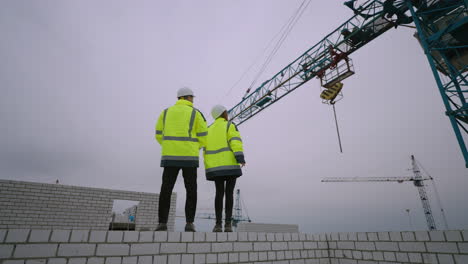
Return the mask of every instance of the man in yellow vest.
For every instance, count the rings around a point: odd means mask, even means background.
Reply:
[[[185,212],[186,218],[185,232],[195,232],[195,228],[193,223],[196,211],[197,197],[197,169],[199,165],[199,150],[206,145],[207,128],[205,119],[201,112],[193,107],[194,92],[185,86],[177,91],[178,100],[175,105],[164,110],[160,115],[156,125],[156,139],[162,147],[161,165],[164,169],[162,177],[162,182],[159,200],[159,206],[158,211],[159,223],[156,231],[167,231],[167,224],[170,205],[170,199],[179,171],[182,170],[186,192]]]
[[[204,150],[204,160],[207,180],[215,182],[216,191],[215,202],[216,224],[212,232],[222,232],[222,222],[223,196],[225,196],[225,221],[224,232],[232,232],[232,221],[233,199],[233,194],[237,178],[242,175],[241,167],[245,166],[245,161],[243,151],[243,146],[241,137],[236,125],[228,120],[228,114],[226,108],[220,105],[215,105],[211,112],[215,122],[209,126],[208,131],[207,145]]]

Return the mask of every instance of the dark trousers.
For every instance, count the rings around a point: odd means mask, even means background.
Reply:
[[[184,179],[184,183],[186,191],[185,214],[186,218],[186,222],[194,222],[195,212],[196,214],[197,196],[197,167],[165,167],[163,172],[161,189],[159,199],[159,206],[158,210],[159,218],[159,223],[167,223],[170,206],[170,201],[173,189],[177,179],[178,174],[180,169],[182,169],[182,174]]]
[[[226,222],[230,222],[232,220],[233,200],[233,194],[236,182],[236,178],[232,179],[224,180],[215,180],[216,191],[215,200],[215,205],[216,223],[221,225],[222,221],[223,199],[225,195],[225,212]]]

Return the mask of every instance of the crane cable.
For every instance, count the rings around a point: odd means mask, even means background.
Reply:
[[[275,39],[281,34],[279,40],[268,57],[266,62],[263,64],[262,69],[257,75],[252,83],[248,89],[246,93],[248,93],[258,79],[260,75],[264,72],[264,70],[281,45],[282,44],[294,25],[302,14],[307,6],[310,4],[310,0],[304,0],[294,13],[269,42],[262,53],[259,54],[250,65],[243,73],[239,79],[234,83],[225,95],[228,96],[231,92],[240,82],[263,55],[268,50]],[[304,9],[302,9],[306,1],[308,2]]]
[[[281,37],[269,56],[263,65],[253,81],[247,91],[251,91],[250,90],[255,84],[258,80],[259,78],[264,72],[269,64],[272,60],[275,55],[284,42],[287,37],[290,33],[295,25],[302,15],[308,6],[310,4],[311,0],[304,0],[298,8],[290,20],[288,25],[286,29],[283,33]]]
[[[340,148],[340,152],[343,153],[341,141],[339,130],[338,122],[337,119],[335,107],[335,105],[333,102],[332,107],[333,105],[333,109],[335,121],[337,133],[339,146]]]

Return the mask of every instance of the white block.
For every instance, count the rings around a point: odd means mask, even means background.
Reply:
[[[13,252],[13,245],[4,245],[0,244],[0,259],[7,259],[11,257]]]
[[[107,242],[116,243],[121,243],[123,238],[123,232],[121,231],[109,231],[107,237]]]
[[[255,243],[254,244],[254,251],[266,251],[271,250],[271,243],[269,242],[257,242]],[[300,241],[299,243],[301,243]]]
[[[239,253],[230,253],[228,254],[229,262],[232,263],[238,263],[239,261]]]
[[[51,230],[31,230],[30,236],[28,241],[31,242],[48,242],[51,232]]]
[[[398,247],[398,243],[396,242],[375,242],[376,249],[380,251],[399,251]],[[408,243],[417,243],[415,242],[405,242]]]
[[[391,242],[392,241],[402,241],[402,239],[401,232],[389,232]]]
[[[292,259],[292,254],[293,256],[292,252],[293,251],[285,251],[285,259]]]
[[[151,264],[153,263],[153,259],[152,256],[139,256],[138,259],[138,264]],[[179,262],[180,264],[180,261]]]
[[[468,254],[468,243],[458,243],[457,242],[460,253],[467,254]]]
[[[220,242],[226,242],[227,240],[227,233],[223,233],[219,232],[218,234],[217,232],[217,241]]]
[[[169,255],[168,258],[168,264],[180,264],[181,262],[181,255]]]
[[[412,232],[402,232],[402,237],[403,241],[408,241],[413,242],[411,241],[416,241],[415,234]]]
[[[259,255],[259,261],[264,261],[268,259],[268,256],[266,252],[259,252],[258,257]]]
[[[56,253],[58,246],[57,244],[17,244],[16,247],[14,254],[15,259],[16,258],[29,258],[50,257],[54,257]]]
[[[284,237],[283,233],[275,233],[275,240],[278,241],[284,241]]]
[[[217,238],[217,237],[216,233],[206,233],[206,242],[216,242]]]
[[[169,232],[168,235],[168,242],[180,242],[181,240],[181,232]]]
[[[340,241],[344,241],[348,240],[348,233],[340,232],[339,235],[339,239]]]
[[[195,232],[194,235],[194,241],[197,242],[205,242],[206,240],[205,235],[206,237],[206,233],[204,232]]]
[[[168,239],[168,232],[163,232],[159,231],[154,233],[154,241],[157,242],[166,242]]]
[[[299,234],[297,233],[291,233],[291,240],[294,241],[298,241],[299,239]]]
[[[86,260],[88,259],[85,258],[71,258],[68,260],[68,264],[86,264]],[[117,264],[121,264],[119,263],[114,263]]]
[[[429,233],[426,231],[417,231],[415,232],[416,240],[419,241],[430,241]]]
[[[272,250],[288,250],[288,242],[272,242],[271,245],[272,246]],[[308,243],[312,243],[310,242],[304,242],[304,244]]]
[[[430,240],[433,241],[445,241],[445,239],[443,231],[431,231],[429,232],[430,238]]]
[[[423,262],[425,263],[432,264],[436,264],[440,263],[438,262],[436,254],[422,254],[423,258]]]
[[[318,248],[321,249],[328,249],[328,247],[327,242],[318,242]],[[342,242],[345,243],[354,243],[352,242]]]
[[[153,240],[154,232],[152,231],[141,231],[139,235],[139,242],[153,242]]]
[[[26,260],[26,264],[46,264],[47,260],[48,259],[34,259],[30,260]]]
[[[364,260],[371,260],[373,259],[372,252],[364,252],[366,251],[362,252],[362,256]]]
[[[286,241],[291,241],[291,234],[289,233],[283,233],[283,240]]]
[[[122,264],[137,264],[137,262],[138,258],[135,256],[133,257],[123,257],[122,260]]]
[[[455,255],[454,258],[455,258],[456,264],[464,264],[468,263],[468,255]]]
[[[424,242],[400,242],[399,244],[398,242],[401,251],[406,252],[426,252],[426,248],[424,244]],[[389,250],[392,251],[398,251],[398,249],[394,250]],[[378,247],[377,249],[379,249]]]
[[[258,261],[258,252],[249,252],[249,261]]]
[[[7,231],[6,229],[2,229],[1,231],[0,229],[0,242],[1,244],[4,240],[6,236]]]
[[[205,264],[206,262],[206,255],[202,254],[195,254],[194,257],[194,264]]]
[[[130,250],[130,255],[134,256],[138,255],[151,255],[158,254],[159,252],[159,243],[140,243],[136,244],[132,244]]]
[[[139,232],[137,231],[124,231],[124,242],[138,242],[139,240]]]
[[[359,241],[367,241],[367,237],[366,233],[357,233],[357,237]]]
[[[236,241],[238,240],[237,233],[238,232],[229,232],[228,235],[228,241]]]
[[[367,233],[368,240],[371,241],[378,241],[378,237],[377,233],[373,232],[371,233]]]
[[[372,252],[374,260],[384,260],[383,253],[384,252]]]
[[[182,254],[182,259],[181,264],[194,264],[194,256],[192,255],[184,254],[183,256]]]
[[[389,261],[396,261],[396,257],[394,252],[383,252],[384,256],[384,260]]]
[[[181,235],[181,241],[184,242],[193,242],[194,236],[194,232],[182,232]]]
[[[212,252],[228,252],[233,250],[233,243],[212,243]]]
[[[255,232],[248,232],[248,240],[251,241],[257,241],[257,233]]]
[[[426,242],[427,251],[433,253],[458,253],[458,251],[456,243],[438,242]]]
[[[206,257],[206,263],[217,263],[217,254],[207,254]]]
[[[49,258],[47,263],[50,264],[65,264],[67,263],[67,259],[65,258]],[[89,261],[88,259],[88,263],[92,264]]]
[[[4,260],[2,264],[25,264],[25,260]]]
[[[439,263],[448,264],[455,264],[454,260],[453,255],[445,254],[439,254],[437,255],[439,262]]]
[[[357,250],[363,250],[370,251],[375,250],[375,246],[374,242],[355,242],[355,246]]]
[[[288,248],[291,250],[300,250],[304,249],[304,247],[303,242],[288,242]],[[265,249],[268,250],[270,249]]]
[[[403,253],[397,252],[396,254],[396,258],[398,262],[408,262],[409,260],[408,254],[407,253]]]
[[[302,233],[300,233],[299,236],[299,240],[302,241],[307,241],[307,237],[306,234]]]
[[[253,244],[250,242],[235,242],[233,243],[234,251],[252,251],[253,249]]]
[[[419,253],[408,253],[409,261],[412,263],[421,263],[422,261],[422,255]]]
[[[129,248],[130,250],[129,244],[98,244],[96,254],[98,256],[128,256],[129,254]]]
[[[390,236],[389,236],[388,232],[378,232],[378,237],[380,241],[388,241],[390,240]]]
[[[239,253],[239,261],[241,262],[245,262],[249,261],[249,253]]]
[[[360,251],[353,251],[353,259],[362,259],[362,252]]]
[[[206,253],[210,252],[211,248],[211,244],[209,243],[188,243],[187,246],[187,253]]]
[[[458,242],[459,241],[463,241],[460,231],[445,231],[445,234],[447,241],[454,241]]]
[[[88,241],[88,237],[89,231],[87,230],[72,230],[71,236],[70,238],[70,242],[86,242]]]
[[[304,242],[304,248],[307,249],[317,249],[318,247],[318,242]],[[335,244],[336,246],[336,241]]]
[[[90,234],[89,242],[105,242],[106,240],[107,231],[91,231]]]
[[[19,243],[26,242],[30,231],[29,229],[9,229],[7,235],[5,242],[8,243]]]
[[[267,241],[275,241],[275,234],[273,233],[268,233],[266,234],[267,238]]]
[[[153,260],[153,264],[167,264],[167,255],[156,255]]]
[[[92,258],[88,258],[87,264],[104,264],[104,260],[106,260],[102,257],[90,257]]]
[[[337,247],[340,249],[355,249],[355,247],[354,242],[344,242],[341,241],[337,242]]]
[[[77,256],[93,256],[94,254],[96,245],[94,244],[60,244],[58,251],[58,256],[70,257]]]
[[[163,243],[161,244],[160,253],[186,253],[187,248],[187,244],[185,243]]]
[[[226,253],[220,253],[222,254],[218,254],[218,263],[227,263],[228,261],[228,254]]]
[[[468,241],[468,230],[464,230],[462,231],[463,241]]]

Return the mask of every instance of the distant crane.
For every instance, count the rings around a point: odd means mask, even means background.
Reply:
[[[427,224],[429,230],[437,230],[428,198],[426,190],[424,186],[423,181],[428,180],[433,180],[433,177],[422,177],[420,170],[413,155],[411,155],[412,169],[414,176],[410,177],[353,177],[349,178],[339,177],[330,177],[322,179],[322,182],[395,182],[402,183],[406,181],[413,181],[413,185],[417,187],[422,204]],[[441,205],[442,216],[443,215],[446,227],[447,229],[447,223],[444,212]]]

